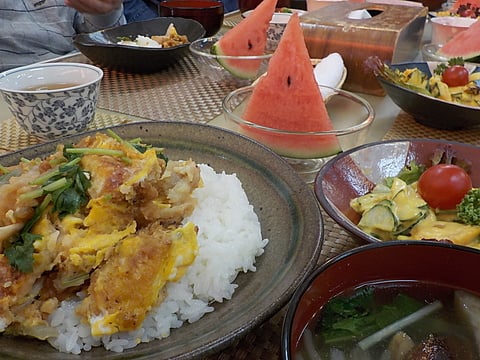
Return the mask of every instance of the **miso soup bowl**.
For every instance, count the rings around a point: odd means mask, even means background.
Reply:
[[[46,140],[55,139],[64,136],[76,134],[85,130],[94,118],[103,72],[100,68],[91,65],[78,63],[45,63],[16,68],[0,73],[0,90],[11,112],[20,126],[30,135]]]
[[[282,329],[282,359],[300,359],[299,352],[301,344],[301,337],[307,328],[310,328],[329,300],[340,295],[350,294],[352,290],[365,285],[389,282],[395,284],[408,282],[412,284],[439,286],[456,290],[464,290],[480,297],[480,284],[477,273],[480,251],[469,248],[464,248],[449,244],[431,241],[390,241],[392,242],[365,245],[345,252],[333,258],[314,270],[296,290],[288,306]]]

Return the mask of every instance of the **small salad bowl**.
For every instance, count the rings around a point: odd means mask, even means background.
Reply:
[[[331,218],[348,232],[367,243],[376,243],[398,239],[412,239],[412,235],[405,232],[395,231],[384,232],[394,234],[381,240],[380,232],[375,234],[358,225],[362,217],[351,205],[352,200],[371,193],[376,186],[383,183],[386,178],[394,178],[404,169],[414,164],[425,169],[432,166],[435,162],[439,163],[441,158],[450,159],[451,163],[461,164],[467,170],[474,188],[480,186],[480,148],[476,146],[457,142],[433,139],[403,139],[369,143],[344,152],[331,160],[321,168],[315,180],[314,190],[319,203]],[[449,196],[453,194],[453,187],[447,192],[443,195]],[[427,211],[426,204],[420,204],[423,208]],[[447,241],[443,234],[441,241]],[[466,246],[466,237],[462,240]],[[423,238],[413,240],[422,241]],[[465,246],[458,243],[456,246]],[[396,230],[403,230],[397,227]],[[431,234],[428,239],[432,238]]]

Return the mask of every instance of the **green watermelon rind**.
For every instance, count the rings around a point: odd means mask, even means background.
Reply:
[[[343,151],[335,134],[324,135],[306,134],[283,134],[274,130],[263,129],[256,126],[250,126],[245,124],[241,124],[241,133],[263,144],[272,150],[280,156],[301,159],[305,159],[324,158],[336,155]]]
[[[260,65],[251,71],[243,70],[239,67],[235,65],[229,63],[229,59],[222,56],[227,56],[220,50],[218,44],[214,44],[211,49],[211,53],[217,56],[216,59],[224,69],[228,71],[232,75],[241,79],[250,80],[257,78],[258,76]],[[255,61],[261,62],[264,59],[252,59],[249,61]],[[244,61],[248,61],[250,60],[246,60]]]
[[[243,79],[253,80],[258,77],[263,59],[269,57],[265,52],[267,41],[267,31],[276,6],[277,0],[262,0],[249,16],[242,19],[241,22],[231,29],[217,41],[211,49],[211,53],[217,55],[217,60],[221,66],[225,68],[229,73],[236,77]]]
[[[438,51],[438,54],[443,57],[450,58],[462,57],[465,61],[473,62],[477,57],[480,57],[480,50],[473,52],[468,53],[464,52],[457,51],[455,52],[449,52],[441,51],[444,49],[440,48]]]

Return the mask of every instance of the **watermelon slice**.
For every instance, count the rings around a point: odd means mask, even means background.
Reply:
[[[253,91],[242,117],[246,120],[257,125],[274,129],[293,132],[316,132],[334,130],[318,85],[315,78],[313,69],[300,24],[298,14],[293,14],[287,25],[276,50],[269,63],[266,75],[260,78]],[[294,134],[283,132],[274,132],[251,126],[244,125],[243,130],[245,134],[265,144],[281,155],[294,158],[317,158],[329,156],[342,152],[336,135],[317,136],[310,134]]]
[[[461,57],[464,59],[471,59],[480,56],[480,20],[477,20],[467,29],[463,31],[456,34],[439,49],[438,53],[442,56],[449,58],[457,57]]]
[[[224,34],[212,47],[211,52],[217,55],[238,57],[236,56],[257,56],[264,55],[267,42],[267,31],[276,6],[277,0],[263,0],[252,12],[249,16],[242,19],[236,26]],[[229,72],[238,77],[244,79],[253,79],[257,77],[258,71],[263,60],[261,59],[238,59],[232,58],[230,59],[222,58],[217,59]]]

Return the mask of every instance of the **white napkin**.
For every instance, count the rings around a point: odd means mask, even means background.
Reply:
[[[369,12],[365,9],[360,9],[362,10],[355,10],[350,12],[348,16],[349,19],[367,19],[371,18],[371,16]]]
[[[332,88],[336,88],[341,86],[341,81],[343,76],[344,68],[344,63],[342,58],[340,54],[336,53],[331,53],[326,57],[321,60],[314,68],[314,73],[316,80],[319,85],[327,86]],[[329,89],[322,88],[321,91],[324,99],[331,95],[333,91]]]

